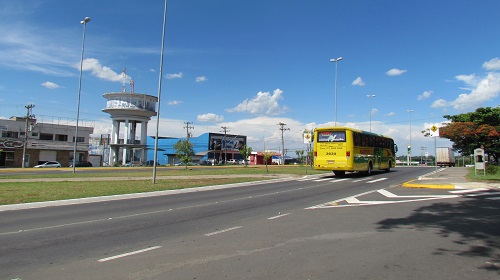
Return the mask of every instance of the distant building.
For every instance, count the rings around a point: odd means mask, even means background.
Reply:
[[[49,161],[56,161],[60,162],[62,166],[68,166],[73,159],[73,155],[76,126],[39,122],[33,118],[28,119],[21,117],[12,117],[9,119],[0,119],[0,167],[22,167],[23,149],[26,141],[26,157],[24,161],[25,167],[31,167]],[[93,133],[94,127],[79,126],[78,136],[76,140],[78,142],[77,149],[77,161],[84,161],[88,159],[89,143],[89,136]],[[28,124],[27,135],[25,134],[26,130],[26,119]]]
[[[193,162],[202,164],[221,163],[229,159],[239,160],[243,158],[239,151],[244,145],[245,147],[247,137],[242,135],[235,135],[216,133],[205,133],[197,137],[190,137],[188,141],[192,144],[195,155],[191,157]],[[158,137],[158,151],[157,158],[158,164],[165,165],[170,164],[170,165],[179,163],[181,161],[176,157],[176,153],[174,146],[177,142],[185,140],[187,138],[165,137]],[[148,157],[147,155],[148,161],[154,161],[154,149],[155,141],[154,137],[148,137]]]

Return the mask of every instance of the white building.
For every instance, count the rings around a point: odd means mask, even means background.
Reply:
[[[26,150],[25,167],[29,167],[49,161],[56,161],[60,162],[62,166],[69,166],[73,159],[73,155],[76,127],[72,125],[68,125],[40,122],[39,124],[36,119],[28,119],[21,117],[12,117],[9,119],[0,119],[0,167],[22,167],[23,149],[26,141]],[[77,161],[83,161],[87,160],[89,147],[89,137],[93,132],[94,128],[79,125],[77,141]],[[27,138],[25,133],[27,130]]]

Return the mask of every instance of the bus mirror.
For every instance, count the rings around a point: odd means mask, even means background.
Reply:
[[[398,148],[396,144],[394,144],[394,150],[396,154],[398,152]]]

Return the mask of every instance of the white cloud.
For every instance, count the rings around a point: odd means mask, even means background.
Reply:
[[[207,81],[207,78],[204,76],[200,76],[195,78],[196,82],[203,82]]]
[[[391,117],[397,114],[395,112],[391,112],[387,114],[386,115],[386,116]]]
[[[496,73],[490,73],[484,78],[480,81],[476,88],[469,93],[464,93],[459,95],[458,98],[450,102],[450,105],[456,110],[462,112],[475,109],[482,106],[483,103],[487,101],[495,98],[499,96],[500,90],[500,74]]]
[[[208,113],[206,114],[198,115],[197,118],[198,121],[201,122],[210,122],[214,123],[221,122],[225,119],[223,118],[225,117],[217,115],[212,113]]]
[[[498,97],[500,93],[500,73],[489,73],[485,78],[479,78],[474,75],[460,75],[456,77],[459,80],[465,82],[469,85],[475,87],[468,93],[461,93],[455,100],[447,101],[443,99],[436,100],[431,106],[432,108],[447,107],[452,107],[459,112],[465,112],[477,109],[479,107],[483,106],[483,103]]]
[[[166,74],[166,78],[169,79],[176,79],[183,78],[183,73],[181,72],[178,73]]]
[[[286,106],[281,107],[278,101],[283,99],[283,91],[279,89],[275,89],[272,95],[270,92],[258,92],[256,97],[251,100],[247,99],[233,108],[225,110],[228,112],[248,112],[254,114],[260,114],[275,115],[283,113],[287,109]]]
[[[434,101],[431,106],[431,108],[435,108],[446,107],[448,106],[448,102],[446,100],[442,99],[437,99],[439,100]]]
[[[114,71],[109,67],[101,65],[98,59],[92,58],[88,58],[83,60],[82,71],[91,71],[92,75],[104,80],[115,82],[121,82],[124,80],[123,73],[118,73]],[[132,79],[128,76],[126,76],[125,81],[129,81]],[[74,66],[79,69],[80,67],[80,63]]]
[[[482,67],[487,70],[491,70],[489,71],[496,70],[500,70],[500,59],[498,58],[494,58],[490,60],[483,63]]]
[[[357,77],[352,83],[352,85],[357,86],[365,86],[365,83],[361,77]]]
[[[173,101],[168,101],[167,105],[168,104],[169,105],[181,105],[179,104],[183,103],[183,101],[171,100]]]
[[[433,91],[425,91],[420,95],[418,96],[418,100],[423,100],[427,99],[432,95]]]
[[[386,75],[391,76],[398,76],[403,74],[407,72],[407,70],[402,70],[395,68],[393,68],[389,70],[386,73]]]
[[[51,82],[48,81],[41,84],[41,85],[46,88],[51,89],[56,89],[61,87],[58,84]]]
[[[475,74],[471,74],[469,75],[458,75],[455,77],[456,79],[465,83],[468,85],[475,86],[477,86],[478,82],[478,79]]]

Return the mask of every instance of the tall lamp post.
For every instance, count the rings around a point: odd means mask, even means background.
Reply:
[[[371,105],[371,101],[370,103],[370,110],[369,114],[370,122],[370,133],[371,131],[371,126],[372,110],[373,110]],[[370,100],[371,100],[371,99],[376,97],[376,95],[366,95]]]
[[[164,3],[163,24],[162,27],[162,38],[160,58],[159,72],[158,91],[157,93],[158,97],[157,113],[156,130],[155,135],[154,152],[153,175],[152,183],[155,184],[156,182],[157,157],[158,149],[159,126],[160,118],[160,112],[161,98],[163,67],[164,60],[165,38],[166,27],[167,11],[167,0],[165,0]]]
[[[343,59],[343,57],[339,57],[335,59],[330,59],[330,62],[335,62],[336,67],[335,76],[335,127],[337,124],[337,87],[338,69],[338,62]]]
[[[410,143],[408,147],[408,159],[407,157],[408,162],[408,166],[411,165],[411,157],[412,139],[412,112],[414,112],[414,110],[410,109],[405,110],[408,112],[409,112],[410,116],[410,136],[409,134],[410,139]]]
[[[83,26],[82,50],[81,55],[80,71],[78,92],[77,105],[76,127],[75,133],[73,157],[72,172],[75,173],[75,169],[77,152],[78,134],[79,122],[80,100],[81,93],[82,73],[83,66],[84,50],[85,43],[86,25],[90,20],[90,17],[85,17],[85,19],[80,22]]]

